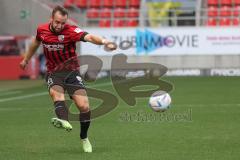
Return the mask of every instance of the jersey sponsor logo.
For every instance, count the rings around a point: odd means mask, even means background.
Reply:
[[[64,41],[64,35],[59,35],[58,38],[59,41],[62,42]]]
[[[63,50],[64,49],[64,45],[62,44],[57,44],[51,45],[47,44],[43,44],[44,47],[48,49],[48,51],[54,51]]]
[[[75,28],[74,32],[79,33],[83,31],[79,28]]]

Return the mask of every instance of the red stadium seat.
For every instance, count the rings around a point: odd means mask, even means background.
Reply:
[[[139,15],[139,10],[135,8],[129,8],[127,14],[128,17],[138,17]]]
[[[209,6],[214,5],[218,5],[218,0],[208,0],[208,4]]]
[[[75,5],[79,8],[87,8],[87,0],[75,0]]]
[[[87,9],[87,17],[90,18],[98,18],[99,16],[99,10],[95,8],[91,8]]]
[[[115,7],[117,7],[126,8],[127,6],[127,0],[115,0]]]
[[[236,5],[240,5],[240,0],[233,0],[233,3]]]
[[[239,18],[234,18],[232,21],[232,25],[237,26],[240,24]]]
[[[69,8],[73,7],[74,3],[74,0],[65,0],[64,2],[64,6],[65,8]]]
[[[99,22],[99,27],[111,27],[111,21],[109,20],[101,19]]]
[[[207,25],[210,26],[216,26],[217,24],[217,20],[214,18],[209,18],[207,22]]]
[[[129,0],[129,5],[130,7],[134,7],[139,8],[140,6],[140,0]]]
[[[113,26],[116,27],[124,27],[125,25],[125,21],[123,20],[115,19],[113,22]]]
[[[208,9],[208,16],[215,17],[218,15],[218,7],[214,6],[209,6]]]
[[[121,8],[118,8],[114,9],[114,17],[125,17],[125,9]]]
[[[111,12],[112,10],[108,8],[103,8],[100,13],[100,17],[103,18],[110,18],[111,16]]]
[[[101,4],[101,0],[89,0],[89,6],[92,8],[100,8]]]
[[[112,7],[114,6],[113,1],[114,0],[103,0],[103,7],[113,8]]]
[[[232,5],[232,0],[220,0],[220,5],[230,5],[228,6]]]
[[[126,24],[126,26],[131,27],[137,27],[138,25],[138,21],[133,19],[134,20],[128,20]]]
[[[231,22],[229,18],[221,18],[219,22],[219,25],[222,26],[228,26],[232,23]]]
[[[238,6],[235,6],[233,10],[234,10],[233,13],[234,16],[239,16],[240,14],[240,6],[236,5]]]
[[[220,9],[220,16],[231,16],[231,7],[227,6],[222,6]]]

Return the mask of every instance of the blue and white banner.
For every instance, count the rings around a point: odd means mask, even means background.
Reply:
[[[175,28],[171,27],[169,28],[149,28],[143,29],[123,28],[101,29],[91,29],[85,30],[90,33],[102,36],[114,42],[118,45],[118,50],[112,52],[108,52],[103,49],[103,46],[98,46],[88,43],[81,43],[80,53],[84,55],[85,54],[91,54],[99,56],[107,55],[111,55],[117,53],[123,53],[127,55],[147,56],[166,55],[213,55],[240,54],[240,28],[236,27],[217,28],[213,27],[197,27]]]

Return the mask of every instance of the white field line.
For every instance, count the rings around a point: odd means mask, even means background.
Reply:
[[[20,100],[29,98],[41,96],[46,95],[48,95],[48,92],[39,92],[41,93],[28,94],[28,95],[13,97],[0,99],[0,103],[3,102],[11,101],[16,100]]]
[[[239,103],[233,104],[235,103],[228,103],[224,104],[172,104],[173,108],[174,106],[179,107],[206,107],[210,106],[219,107],[238,106],[240,106],[240,104]],[[48,92],[39,92],[41,93],[37,93],[25,95],[21,96],[5,98],[0,99],[0,103],[3,102],[11,101],[15,100],[19,100],[35,97],[43,96],[48,95]],[[93,85],[92,84],[90,88],[95,87],[100,87],[107,86],[111,84],[111,80],[110,82],[98,84]]]
[[[0,96],[12,95],[13,94],[19,94],[23,92],[21,91],[5,91],[4,93],[0,93]]]
[[[220,107],[239,107],[240,105],[240,104],[182,104],[180,105],[174,105],[174,107],[178,107],[177,108],[186,106],[189,107],[197,108],[200,107],[198,108],[205,107],[213,107],[211,106]],[[7,111],[5,112],[11,111],[15,112],[16,111],[20,111],[25,110],[29,111],[29,108],[15,107],[11,107],[3,106],[1,107],[0,108],[0,112],[2,112]],[[42,108],[31,108],[31,110],[42,110]],[[51,111],[52,109],[50,108],[45,109]]]
[[[10,107],[4,106],[6,107],[0,107],[0,112],[5,111],[17,111],[28,110],[26,111],[35,110],[44,110],[42,109],[46,110],[50,110],[48,111],[54,110],[50,108],[45,108],[47,109],[39,107],[38,108],[34,108],[28,109],[30,108],[16,107]]]
[[[8,91],[8,89],[0,89],[0,92]]]
[[[35,97],[48,95],[48,92],[41,92],[39,93],[35,93],[21,96],[17,96],[6,98],[4,98],[0,99],[0,103],[3,102],[11,101],[15,100],[19,100]],[[107,82],[107,83],[98,84],[94,85],[91,85],[91,87],[96,87],[109,86],[107,85],[111,84],[111,82]]]

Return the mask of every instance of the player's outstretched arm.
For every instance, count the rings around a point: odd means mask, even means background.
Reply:
[[[85,41],[95,44],[100,45],[105,45],[105,48],[112,51],[116,49],[117,47],[117,45],[116,45],[112,42],[98,36],[91,34],[87,34],[84,38]]]
[[[25,69],[29,61],[36,51],[41,43],[42,42],[38,41],[35,37],[29,47],[29,49],[28,49],[26,54],[23,60],[21,61],[20,66],[22,69]]]

